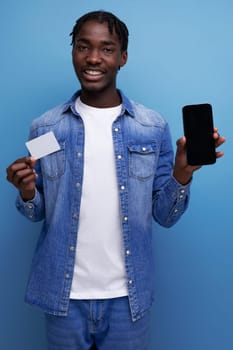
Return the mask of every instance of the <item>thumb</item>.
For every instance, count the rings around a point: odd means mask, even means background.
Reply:
[[[34,168],[35,164],[37,160],[35,157],[31,156],[30,159],[30,164],[31,168]]]
[[[184,135],[183,137],[182,137],[176,141],[177,149],[177,153],[180,153],[185,151],[186,139]]]

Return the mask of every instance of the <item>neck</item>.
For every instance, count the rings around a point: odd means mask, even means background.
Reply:
[[[117,106],[122,103],[121,102],[121,98],[119,94],[115,88],[115,91],[110,93],[103,92],[99,92],[87,91],[83,89],[81,92],[80,97],[81,101],[86,104],[93,107],[100,108],[108,108]]]

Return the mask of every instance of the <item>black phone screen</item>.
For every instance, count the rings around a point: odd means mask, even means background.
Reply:
[[[215,146],[215,142],[213,138],[213,119],[212,108],[210,104],[199,104],[195,105],[188,105],[183,107],[183,120],[184,132],[186,139],[187,157],[187,161],[189,165],[199,165],[212,164],[216,162]]]

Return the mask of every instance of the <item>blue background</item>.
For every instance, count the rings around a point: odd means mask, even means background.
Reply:
[[[5,179],[5,169],[13,160],[26,154],[25,142],[32,119],[48,109],[68,99],[79,86],[72,68],[70,40],[69,36],[76,19],[89,10],[103,9],[112,11],[127,23],[130,32],[129,61],[119,74],[118,84],[128,96],[160,112],[169,122],[174,142],[182,135],[181,109],[184,104],[209,102],[213,105],[215,124],[227,138],[227,143],[222,148],[226,155],[214,165],[204,167],[194,176],[190,208],[177,225],[170,229],[165,229],[155,225],[154,229],[155,273],[156,296],[152,315],[151,350],[207,350],[233,350],[233,289],[232,272],[233,268],[232,205],[233,192],[232,181],[233,176],[232,153],[232,120],[233,4],[232,0],[180,0],[78,1],[44,0],[26,1],[9,0],[0,4],[1,63],[0,68],[0,106],[1,126],[0,149],[1,154],[0,171],[0,210],[1,214],[0,253],[0,274],[1,278],[0,301],[0,348],[7,350],[41,350],[46,348],[45,341],[43,315],[23,301],[30,263],[41,224],[33,224],[21,217],[14,207],[16,191]]]

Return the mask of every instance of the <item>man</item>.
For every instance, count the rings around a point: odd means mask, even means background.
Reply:
[[[152,218],[161,225],[168,227],[174,225],[188,206],[190,182],[194,171],[200,167],[187,166],[184,137],[177,141],[177,149],[174,166],[172,146],[168,126],[159,114],[126,98],[122,92],[116,89],[116,79],[119,69],[127,63],[128,30],[124,23],[109,12],[98,11],[86,14],[77,21],[72,33],[72,54],[74,69],[82,87],[68,102],[49,111],[32,123],[30,140],[52,130],[62,148],[58,151],[37,161],[32,157],[25,157],[17,160],[7,168],[7,178],[19,191],[17,206],[21,213],[33,221],[44,220],[33,261],[25,300],[45,310],[49,350],[74,350],[98,349],[103,350],[143,350],[148,349],[149,329],[149,312],[153,298],[153,280],[151,236],[152,232]],[[225,141],[214,128],[213,136],[217,147]],[[221,157],[223,152],[216,152],[216,157]]]

